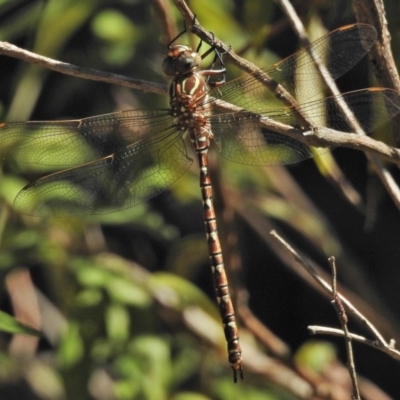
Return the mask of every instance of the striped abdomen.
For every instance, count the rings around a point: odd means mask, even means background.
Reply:
[[[218,235],[217,224],[213,203],[211,181],[208,171],[208,160],[207,156],[210,145],[210,141],[213,137],[210,125],[206,116],[208,112],[208,105],[203,103],[207,101],[207,85],[204,78],[208,71],[193,72],[185,76],[179,76],[174,79],[170,89],[171,101],[171,113],[175,116],[178,128],[182,130],[188,130],[190,138],[198,157],[200,172],[200,184],[202,196],[204,220],[207,237],[208,247],[213,276],[214,287],[220,313],[224,328],[224,332],[227,343],[229,361],[234,373],[234,381],[237,382],[237,373],[243,379],[241,363],[242,362],[240,345],[234,310],[229,291],[228,282],[224,265],[222,252]]]

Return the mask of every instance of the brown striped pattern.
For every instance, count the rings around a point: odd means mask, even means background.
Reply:
[[[212,199],[212,188],[211,181],[208,171],[208,160],[207,156],[210,145],[210,141],[213,137],[210,125],[205,116],[208,111],[208,105],[204,104],[207,99],[207,84],[204,76],[219,74],[224,71],[198,70],[201,59],[194,51],[185,46],[178,45],[171,48],[164,62],[164,71],[175,76],[170,86],[170,107],[171,113],[176,119],[177,128],[183,131],[187,129],[191,141],[197,154],[200,168],[200,182],[203,204],[204,221],[213,276],[215,292],[227,342],[228,359],[234,373],[234,379],[236,383],[238,374],[243,380],[241,351],[233,304],[229,293],[228,282],[224,266],[223,257],[218,234],[216,217]]]

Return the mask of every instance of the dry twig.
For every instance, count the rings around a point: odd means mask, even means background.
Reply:
[[[355,307],[348,299],[339,293],[337,293],[346,310],[357,320],[364,326],[367,327],[375,339],[371,342],[375,347],[396,359],[400,361],[400,352],[394,348],[392,341],[387,342],[383,336],[371,322],[359,311]],[[332,287],[324,280],[307,260],[303,257],[286,241],[275,231],[271,231],[271,235],[282,245],[284,249],[290,253],[294,258],[310,275],[319,285],[323,289],[332,296]],[[317,328],[313,327],[312,332],[317,332]],[[354,336],[354,340],[358,340],[358,336]],[[363,343],[367,341],[367,339],[363,339]],[[327,332],[325,327],[324,332]],[[343,336],[343,330],[341,335]],[[352,333],[351,336],[353,338]]]
[[[360,395],[358,384],[354,358],[351,338],[350,333],[348,329],[348,320],[345,309],[337,292],[337,272],[336,265],[334,257],[330,257],[328,260],[330,264],[332,272],[332,300],[331,302],[337,312],[342,328],[344,335],[346,347],[347,357],[347,365],[353,389],[353,394],[352,398],[355,400],[361,400]]]

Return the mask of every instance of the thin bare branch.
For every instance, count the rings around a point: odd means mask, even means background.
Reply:
[[[306,31],[303,24],[300,19],[293,6],[288,0],[277,0],[277,2],[283,10],[288,18],[290,22],[292,27],[295,31],[300,40],[302,46],[306,46],[310,44]]]
[[[6,42],[0,42],[0,55],[6,55],[33,64],[58,72],[68,75],[74,76],[79,78],[93,80],[127,87],[145,92],[149,92],[163,95],[167,93],[166,85],[156,83],[132,78],[117,74],[110,73],[93,69],[89,69],[77,66],[72,64],[59,61],[33,53]]]
[[[157,19],[161,26],[161,30],[163,33],[164,37],[163,39],[166,45],[171,42],[171,41],[177,34],[176,26],[175,22],[173,18],[172,10],[168,0],[154,0],[153,5]]]
[[[338,315],[342,328],[344,334],[347,357],[347,365],[351,381],[352,382],[353,394],[352,398],[355,400],[361,400],[356,371],[354,358],[352,345],[352,341],[348,327],[348,320],[345,309],[337,292],[337,270],[335,260],[333,256],[328,259],[330,264],[332,273],[332,303]]]
[[[379,155],[385,159],[400,166],[400,149],[391,147],[380,141],[375,140],[368,136],[338,131],[328,128],[316,128],[310,131],[305,132],[288,125],[266,118],[260,118],[259,123],[261,127],[275,131],[298,141],[309,146],[320,147],[346,147],[359,150],[370,151]],[[221,112],[242,112],[241,108],[218,99],[215,103]]]
[[[268,354],[272,354],[271,355],[282,360],[288,360],[291,354],[291,350],[287,344],[275,334],[258,319],[247,305],[243,305],[239,304],[238,309],[238,314],[242,320],[243,324],[268,350]]]
[[[362,314],[357,310],[349,300],[342,295],[338,293],[338,296],[349,312],[364,326],[368,328],[375,338],[372,342],[374,347],[382,351],[396,359],[400,359],[400,352],[394,348],[394,344],[392,341],[387,342],[381,334],[371,322]],[[324,290],[331,294],[333,293],[330,285],[323,279],[320,276],[310,263],[303,258],[296,250],[275,231],[270,231],[271,235],[278,240],[278,241],[294,258],[312,277]],[[355,340],[358,340],[361,336],[359,337],[349,333],[350,337]],[[334,332],[340,332],[340,336],[344,336],[345,334],[343,330],[337,330]],[[313,332],[317,332],[316,327],[312,327]],[[331,328],[321,328],[326,330]]]
[[[349,335],[353,341],[356,341],[362,344],[364,344],[377,349],[390,356],[394,359],[400,361],[400,351],[395,349],[392,345],[384,345],[375,340],[371,340],[363,336],[352,333],[349,333]],[[309,332],[314,335],[331,335],[341,337],[345,336],[343,330],[339,329],[314,325],[310,325],[308,328]]]
[[[370,55],[374,61],[374,66],[376,70],[377,77],[384,86],[400,91],[400,80],[395,61],[391,49],[391,37],[388,27],[383,0],[354,0],[353,3],[356,16],[358,21],[372,25],[378,32],[378,39],[377,41],[370,51]]]
[[[358,22],[366,23],[374,26],[378,33],[378,39],[375,44],[370,50],[369,55],[375,70],[376,75],[381,85],[390,88],[400,91],[400,79],[394,58],[391,49],[391,36],[389,31],[385,13],[384,5],[382,0],[354,0],[353,3],[355,14]],[[400,115],[394,119],[394,137],[397,146],[400,146]]]
[[[286,241],[275,231],[271,231],[271,235],[278,240],[278,241],[287,251],[291,253],[294,258],[312,277],[327,293],[332,294],[332,289],[330,285],[323,279],[321,277],[311,264],[307,261]],[[382,345],[388,346],[388,344],[384,338],[371,322],[355,308],[349,300],[343,296],[344,295],[339,294],[340,299],[345,305],[348,311],[357,319],[364,325],[368,327],[368,328],[376,338]]]
[[[366,151],[365,154],[367,158],[370,162],[396,206],[400,211],[400,189],[388,170],[377,156],[373,153]],[[279,2],[289,18],[294,28],[302,41],[303,45],[308,45],[309,43],[306,37],[305,29],[302,23],[289,1],[285,0],[279,0]],[[344,100],[340,96],[336,96],[335,102],[343,116],[345,116],[347,121],[351,127],[353,131],[361,136],[366,136],[365,133]],[[335,82],[331,78],[325,66],[321,64],[318,60],[313,57],[321,77],[333,95],[337,95],[340,93]],[[383,4],[380,4],[379,15],[384,15],[384,9]],[[380,3],[380,0],[374,0],[375,2]],[[389,88],[394,88],[392,84]],[[400,90],[400,86],[395,89]],[[310,55],[313,56],[312,50]]]

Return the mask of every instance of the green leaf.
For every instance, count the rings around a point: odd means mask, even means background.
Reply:
[[[171,369],[171,351],[168,342],[155,336],[148,335],[139,337],[132,341],[129,347],[129,354],[133,354],[133,359],[138,362],[143,374],[141,381],[142,390],[146,399],[159,399],[166,398],[167,384],[170,381],[172,372]]]
[[[0,310],[0,330],[8,333],[21,334],[25,334],[39,337],[42,336],[41,332],[19,321],[12,316]]]
[[[119,379],[121,380],[116,381],[114,389],[115,393],[117,399],[123,400],[127,400],[137,398],[143,398],[137,396],[140,391],[140,382],[134,382],[131,380],[123,380]]]
[[[90,351],[91,352],[91,356],[96,362],[101,363],[106,363],[113,354],[113,347],[110,341],[106,339],[102,338],[99,338],[94,341]]]
[[[140,307],[146,307],[150,305],[152,301],[149,294],[144,290],[132,282],[121,277],[113,277],[110,281],[106,288],[111,298],[115,301],[121,303],[135,306]]]
[[[216,319],[219,319],[219,315],[215,305],[199,288],[192,283],[174,274],[163,272],[153,273],[149,281],[149,287],[158,295],[162,295],[165,301],[169,301],[170,305],[178,309],[182,309],[188,306],[195,305],[200,307],[205,311]]]
[[[310,341],[301,346],[295,355],[294,359],[296,364],[300,365],[314,371],[318,372],[324,370],[329,363],[336,359],[336,351],[335,347],[331,344],[327,342],[315,341]]]
[[[88,290],[83,290],[76,296],[75,301],[76,304],[81,307],[91,307],[97,305],[102,301],[103,295],[102,291],[95,289],[86,289]]]
[[[104,40],[111,41],[117,41],[130,40],[138,34],[137,30],[130,20],[121,13],[115,10],[109,9],[110,10],[105,10],[98,14],[94,19],[92,23],[92,29],[95,34],[100,38]]]
[[[105,317],[107,333],[109,338],[118,342],[122,342],[126,340],[129,336],[129,332],[130,320],[129,314],[126,308],[122,306],[114,304],[108,307],[106,313]]]
[[[290,395],[282,391],[278,388],[258,388],[249,386],[245,384],[237,385],[232,384],[231,378],[219,379],[213,389],[216,398],[235,400],[249,399],[254,400],[296,400]]]
[[[96,263],[91,260],[87,260],[79,259],[81,260],[76,260],[73,264],[76,274],[77,279],[80,284],[87,287],[104,287],[109,281],[111,276],[110,272],[100,268],[97,268]]]
[[[136,44],[140,36],[140,32],[131,21],[121,13],[112,9],[106,10],[98,14],[92,23],[92,29],[95,35],[102,39],[106,44],[103,49],[102,54],[106,61],[117,65],[126,63],[133,55],[137,47]]]
[[[58,355],[58,359],[61,365],[65,367],[70,367],[74,365],[79,362],[83,355],[84,349],[84,345],[83,340],[79,331],[79,325],[76,323],[70,323],[65,333],[64,332]]]

